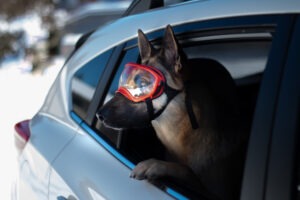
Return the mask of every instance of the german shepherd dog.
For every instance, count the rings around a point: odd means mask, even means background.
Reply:
[[[162,73],[166,81],[166,88],[158,97],[151,99],[150,106],[146,101],[138,102],[133,102],[118,92],[114,97],[98,110],[97,116],[106,126],[117,129],[142,127],[152,124],[158,138],[166,148],[170,159],[163,160],[149,159],[138,163],[129,177],[140,180],[146,179],[151,181],[165,178],[179,182],[197,192],[208,199],[238,199],[243,168],[246,136],[238,127],[240,125],[238,103],[236,98],[234,81],[226,70],[213,67],[214,61],[204,58],[201,63],[188,60],[174,35],[172,27],[168,25],[160,48],[153,46],[142,31],[138,29],[138,43],[141,59],[141,64],[154,67]]]

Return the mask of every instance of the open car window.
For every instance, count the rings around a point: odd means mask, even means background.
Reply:
[[[233,28],[227,29],[209,31],[190,32],[178,34],[177,38],[189,60],[197,60],[201,61],[207,59],[215,61],[221,64],[230,74],[236,83],[239,99],[239,103],[243,113],[245,130],[247,130],[246,136],[250,133],[252,120],[261,81],[267,64],[269,52],[271,47],[275,27],[268,26],[266,27],[260,27],[256,29],[252,27]],[[137,132],[133,130],[129,133],[127,132],[117,133],[105,130],[99,128],[99,123],[95,123],[94,130],[111,145],[123,156],[135,165],[141,161],[150,158],[164,159],[164,148],[156,136],[154,130],[150,128],[141,132]],[[119,78],[124,66],[128,62],[139,62],[139,54],[137,45],[130,45],[130,48],[124,50],[118,65],[108,87],[106,96],[103,103],[107,102],[115,93],[118,87]],[[177,190],[189,197],[195,197],[193,193],[186,188],[172,183],[167,183]],[[155,45],[160,46],[161,37],[154,40]],[[204,64],[199,61],[199,65]]]

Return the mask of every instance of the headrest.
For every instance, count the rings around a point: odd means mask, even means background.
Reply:
[[[212,94],[216,96],[217,99],[224,108],[225,109],[233,109],[238,111],[238,107],[237,88],[235,83],[232,77],[225,67],[222,64],[215,60],[206,58],[199,58],[195,59],[189,59],[187,62],[190,73],[190,78],[193,80],[198,80],[202,82],[207,85],[207,87],[211,90]]]

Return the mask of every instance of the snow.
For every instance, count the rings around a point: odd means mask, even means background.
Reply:
[[[44,26],[43,28],[43,24],[41,19],[37,13],[30,13],[18,18],[17,18],[12,21],[5,21],[1,20],[0,23],[0,31],[5,31],[13,33],[14,32],[24,31],[25,36],[26,38],[26,42],[25,42],[27,46],[30,46],[36,43],[37,41],[42,40],[48,37],[48,32]]]
[[[2,160],[0,167],[0,186],[1,184],[0,195],[1,199],[11,199],[11,187],[16,177],[17,171],[17,156],[14,144],[14,125],[18,122],[23,120],[32,118],[35,113],[39,110],[50,87],[62,66],[65,60],[63,57],[59,57],[53,58],[43,73],[31,74],[32,64],[29,59],[25,57],[24,51],[20,50],[18,54],[7,56],[0,64],[0,89],[1,93],[0,110],[2,117],[0,121],[1,134],[0,135],[0,157]],[[12,31],[22,30],[26,32],[25,43],[27,47],[35,43],[40,40],[43,40],[47,35],[41,26],[41,23],[36,16],[26,16],[13,23],[11,27],[6,27],[6,23],[0,22],[0,29],[4,29],[7,28],[6,31]]]
[[[0,167],[0,186],[1,184],[0,195],[1,199],[11,199],[11,187],[16,177],[17,171],[17,153],[14,144],[14,124],[23,120],[32,118],[40,108],[50,87],[62,66],[65,59],[62,57],[57,57],[53,59],[42,73],[31,74],[32,64],[28,58],[25,58],[24,50],[21,49],[18,54],[7,56],[0,64],[0,89],[1,93],[0,108],[1,117],[0,124],[1,131],[0,138],[0,157],[2,160]],[[17,19],[12,22],[6,22],[0,19],[0,31],[14,32],[17,31],[24,31],[25,35],[24,40],[22,41],[25,46],[21,44],[18,48],[28,47],[48,37],[48,32],[42,25],[40,18],[36,14],[32,13]]]
[[[1,187],[0,194],[1,199],[10,199],[11,186],[16,177],[17,169],[17,163],[16,150],[14,146],[14,140],[13,136],[14,132],[14,125],[18,122],[23,120],[32,118],[34,114],[38,111],[42,104],[51,85],[56,77],[59,67],[52,66],[51,70],[47,71],[50,73],[38,74],[24,73],[16,67],[12,67],[0,68],[0,81],[1,101],[0,106],[1,116],[0,125],[1,129],[0,140],[0,157],[2,160],[0,167],[0,183]]]

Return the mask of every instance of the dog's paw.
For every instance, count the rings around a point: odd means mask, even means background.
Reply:
[[[137,165],[133,170],[130,175],[130,177],[139,180],[147,179],[150,180],[154,180],[163,177],[167,175],[168,166],[167,162],[162,161],[154,159],[148,159],[150,160],[146,160],[139,163]]]

